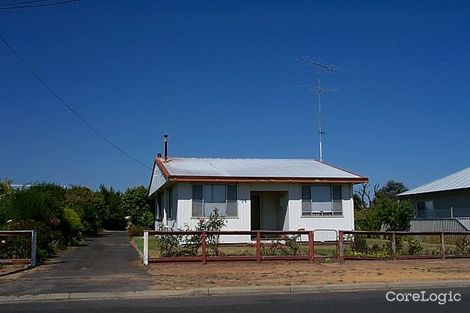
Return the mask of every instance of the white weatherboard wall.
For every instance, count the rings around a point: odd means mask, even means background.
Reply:
[[[342,190],[343,198],[342,202],[343,216],[314,216],[302,217],[301,184],[238,184],[238,217],[226,219],[226,225],[223,230],[251,230],[251,212],[250,193],[253,191],[263,192],[264,191],[280,191],[287,192],[288,196],[287,203],[287,211],[284,220],[283,230],[289,230],[293,231],[301,229],[310,230],[315,230],[315,241],[328,241],[336,240],[336,233],[331,231],[326,231],[326,229],[342,230],[354,230],[354,213],[352,195],[352,185],[343,185]],[[192,188],[190,183],[179,183],[174,186],[173,191],[177,197],[177,212],[175,221],[169,221],[171,228],[183,230],[190,229],[195,229],[199,219],[191,217],[192,211]],[[222,236],[220,242],[247,242],[251,241],[250,236]],[[168,208],[167,201],[164,206]]]

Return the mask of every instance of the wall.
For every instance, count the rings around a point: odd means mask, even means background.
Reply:
[[[434,213],[434,216],[431,212],[431,217],[450,217],[450,208],[453,207],[454,217],[470,217],[470,188],[465,190],[447,191],[446,192],[432,193],[421,195],[412,196],[404,199],[410,199],[415,207],[417,202],[426,201],[433,201]]]
[[[343,216],[325,216],[321,217],[317,216],[302,217],[301,185],[295,184],[238,184],[238,217],[234,218],[226,218],[227,223],[224,230],[251,230],[251,220],[250,193],[253,191],[280,191],[287,192],[285,201],[287,206],[287,211],[284,218],[283,226],[283,230],[297,230],[301,229],[310,230],[317,230],[315,233],[315,240],[320,241],[331,241],[336,239],[336,233],[331,231],[321,230],[319,229],[354,230],[354,217],[353,202],[351,197],[352,193],[352,185],[342,185],[343,201],[342,199],[343,212]],[[177,230],[194,229],[198,222],[198,218],[192,218],[191,183],[179,183],[175,187],[173,192],[177,192],[178,201],[177,214],[175,221],[168,221],[169,226],[174,225],[173,229]],[[227,242],[239,241],[246,242],[250,241],[250,236],[224,236],[220,241]],[[165,204],[168,208],[167,200],[165,196]]]

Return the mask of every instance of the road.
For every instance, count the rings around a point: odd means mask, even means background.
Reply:
[[[417,303],[388,303],[385,298],[386,291],[374,291],[310,294],[268,295],[219,297],[215,296],[176,298],[123,300],[88,301],[66,301],[12,304],[1,304],[0,312],[14,313],[19,312],[30,312],[55,313],[82,312],[90,313],[107,312],[120,313],[137,312],[141,313],[152,312],[175,312],[212,313],[216,312],[231,313],[273,313],[320,312],[377,313],[398,312],[402,313],[421,312],[431,313],[438,312],[467,312],[470,295],[470,288],[459,288],[451,290],[455,293],[459,291],[462,295],[462,301],[440,305],[435,302]],[[427,292],[449,292],[449,289],[431,290]]]
[[[138,255],[134,248],[130,245],[127,233],[123,231],[103,232],[99,237],[86,239],[81,245],[69,248],[61,253],[59,257],[51,259],[47,265],[43,265],[33,270],[26,272],[16,282],[10,282],[0,285],[0,295],[14,295],[58,293],[93,292],[139,291],[148,289],[151,285],[151,277],[141,265]]]

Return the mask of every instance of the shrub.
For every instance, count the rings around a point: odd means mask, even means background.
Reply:
[[[130,188],[122,195],[120,205],[120,210],[130,217],[131,223],[135,225],[141,225],[148,228],[152,227],[154,222],[153,214],[152,212],[150,203],[148,199],[148,191],[146,187],[142,186],[137,186],[139,187]]]
[[[101,225],[99,218],[98,209],[99,199],[96,193],[88,188],[79,186],[75,186],[71,188],[66,190],[65,197],[65,206],[77,212],[82,222],[83,228],[83,233],[87,235],[96,235]]]
[[[355,217],[354,215],[356,229],[362,231],[379,231],[381,227],[381,222],[379,219],[377,210],[373,208],[365,208],[367,209],[357,210],[355,212]]]
[[[300,251],[300,246],[297,240],[301,237],[299,235],[295,235],[291,236],[287,235],[282,235],[272,243],[267,245],[263,244],[262,247],[262,254],[272,256],[279,255],[292,256],[298,255]]]
[[[143,235],[144,230],[148,229],[144,227],[139,225],[130,225],[127,231],[128,231],[128,235],[131,237],[142,237]]]
[[[413,217],[415,213],[414,209],[409,202],[396,200],[386,197],[378,197],[375,201],[374,207],[377,211],[377,215],[381,223],[386,227],[388,231],[405,231],[409,230],[410,226],[410,222]]]
[[[457,239],[456,243],[456,253],[459,254],[470,254],[470,241],[468,238],[464,237]]]
[[[65,242],[66,245],[75,244],[77,240],[81,239],[84,228],[79,216],[77,212],[70,208],[65,208],[63,216],[62,228],[64,232]]]
[[[416,239],[414,238],[407,238],[406,241],[408,244],[408,253],[411,255],[415,255],[420,253],[423,249],[420,242]]]
[[[353,241],[351,243],[351,249],[356,252],[365,253],[367,254],[368,250],[369,250],[368,247],[367,241],[365,236],[359,235],[354,235]]]

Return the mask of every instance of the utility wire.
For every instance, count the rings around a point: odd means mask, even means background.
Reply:
[[[23,1],[17,2],[19,1],[7,3],[0,3],[0,6],[11,6],[15,5],[28,4],[40,2],[49,2],[52,0],[31,0],[27,1]]]
[[[32,4],[30,3],[40,2],[44,2],[46,1],[36,0],[34,1],[28,1],[20,2],[5,4],[1,4],[0,6],[0,10],[12,10],[17,9],[32,8],[41,7],[52,6],[81,1],[79,0],[67,0],[55,2],[43,3]]]
[[[152,169],[149,166],[132,155],[123,148],[113,142],[106,136],[98,130],[89,122],[84,118],[71,106],[57,93],[53,90],[45,80],[24,60],[14,48],[8,43],[4,37],[0,33],[0,40],[11,52],[29,71],[49,92],[52,95],[69,111],[88,128],[98,136],[114,148],[126,156],[140,165],[148,169]]]

